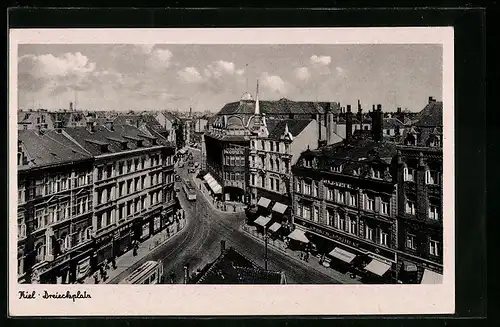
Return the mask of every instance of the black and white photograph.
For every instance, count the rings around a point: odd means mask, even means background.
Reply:
[[[31,297],[69,298],[87,307],[92,300],[99,314],[120,307],[106,293],[143,306],[150,302],[149,313],[162,307],[153,298],[188,297],[168,309],[186,313],[217,302],[224,291],[225,302],[240,303],[227,293],[235,290],[254,301],[267,294],[280,305],[312,298],[332,297],[337,292],[347,292],[346,305],[357,298],[369,302],[366,295],[356,295],[354,290],[367,291],[368,296],[390,298],[394,303],[412,301],[432,311],[440,293],[453,309],[453,217],[453,102],[453,77],[449,67],[453,41],[448,30],[427,28],[421,33],[408,29],[407,34],[359,28],[347,33],[330,29],[324,42],[311,42],[292,30],[246,30],[247,34],[232,32],[222,41],[224,29],[183,34],[182,30],[158,30],[147,34],[103,31],[94,41],[82,31],[20,32],[11,45],[10,147],[17,146],[16,162],[10,161],[10,284],[13,301]],[[419,292],[413,299],[399,300],[389,292],[409,292],[404,289]],[[191,299],[185,292],[197,293],[197,307],[185,308]],[[246,308],[261,313],[261,304],[255,303]],[[56,311],[54,302],[44,301],[43,306]],[[277,311],[294,310],[292,306]]]

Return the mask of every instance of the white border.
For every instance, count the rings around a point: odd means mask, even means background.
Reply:
[[[454,33],[451,27],[417,27],[413,28],[348,28],[212,29],[10,29],[9,34],[9,91],[10,98],[9,107],[9,188],[11,197],[9,203],[9,244],[17,245],[17,191],[16,145],[17,141],[17,44],[57,44],[77,43],[108,44],[112,43],[159,44],[364,44],[443,44],[443,59],[444,147],[444,188],[443,192],[444,222],[443,244],[444,258],[444,276],[442,285],[333,285],[239,286],[175,285],[147,286],[105,285],[17,285],[17,246],[11,246],[9,252],[9,314],[13,316],[37,315],[56,316],[95,315],[168,315],[172,316],[195,315],[303,315],[396,314],[436,314],[453,313],[455,308],[454,207]],[[65,292],[69,288],[92,294],[92,299],[78,300],[74,303],[70,300],[19,300],[17,290],[28,290]]]

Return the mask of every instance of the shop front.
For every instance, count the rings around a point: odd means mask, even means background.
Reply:
[[[113,240],[111,236],[108,236],[102,241],[97,244],[101,244],[97,246],[95,266],[96,265],[93,270],[97,270],[95,269],[105,262],[105,260],[111,258],[113,255]]]
[[[151,227],[150,220],[145,220],[147,221],[143,221],[141,229],[140,240],[143,241],[150,237]]]
[[[402,253],[399,257],[401,259],[398,263],[398,282],[405,284],[441,284],[443,279],[443,268],[440,264],[411,255]]]
[[[336,231],[331,230],[296,217],[295,216],[294,223],[306,229],[306,236],[315,244],[318,251],[317,255],[321,258],[321,261],[334,269],[345,273],[349,272],[354,275],[361,276],[368,283],[395,283],[397,255],[395,251],[390,249],[384,248],[378,246]]]
[[[129,250],[132,242],[133,236],[132,227],[133,229],[133,222],[129,222],[121,226],[116,229],[113,234],[114,236],[113,255],[115,258],[121,255]]]
[[[158,233],[161,229],[161,216],[159,215],[155,215],[153,219],[153,232],[154,234]]]
[[[295,228],[292,232],[285,237],[285,242],[290,249],[295,250],[306,251],[310,252],[312,245],[310,241],[305,234],[305,231],[299,228]]]

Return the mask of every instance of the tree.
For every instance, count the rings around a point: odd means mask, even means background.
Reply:
[[[185,146],[184,133],[184,125],[182,121],[178,120],[176,120],[173,125],[176,135],[176,145],[177,149],[183,148]]]

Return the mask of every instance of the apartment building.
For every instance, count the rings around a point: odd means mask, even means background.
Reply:
[[[397,212],[397,167],[395,163],[396,145],[385,140],[382,135],[382,110],[380,104],[372,114],[372,124],[369,138],[361,129],[352,133],[352,113],[349,105],[346,112],[347,133],[344,141],[314,150],[307,150],[302,153],[297,163],[292,169],[294,176],[294,210],[292,218],[295,234],[301,234],[315,244],[318,252],[331,259],[330,265],[341,271],[350,271],[363,276],[366,281],[395,283],[397,279],[397,251],[398,247]]]
[[[443,135],[443,118],[442,114],[443,103],[430,97],[428,103],[423,110],[416,115],[414,123],[405,131],[403,144],[398,145],[399,154],[398,207],[398,226],[399,248],[401,252],[398,263],[399,279],[406,283],[438,283],[442,282],[443,266]]]

